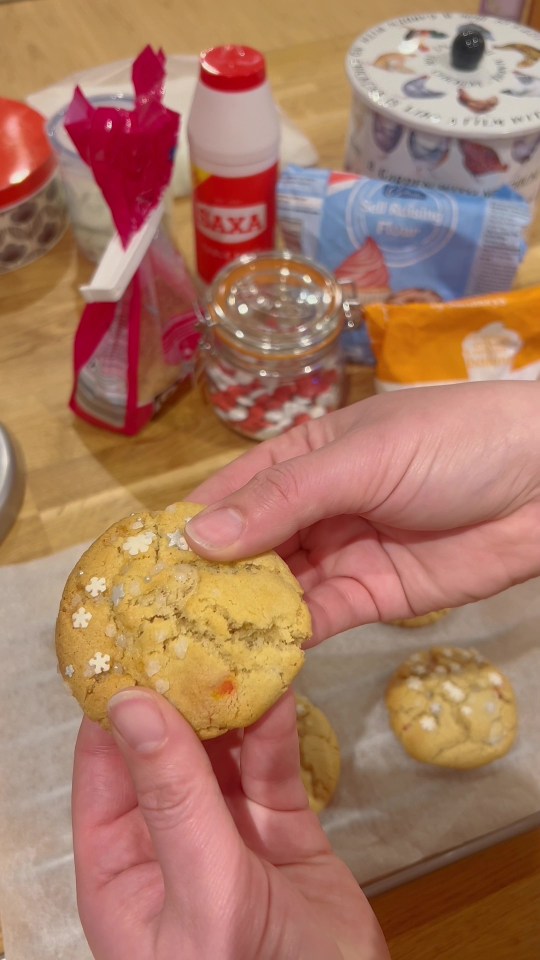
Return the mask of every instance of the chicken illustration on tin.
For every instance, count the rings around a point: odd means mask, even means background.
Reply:
[[[502,91],[504,94],[516,97],[535,97],[540,96],[540,78],[529,74],[524,74],[516,70],[514,74],[519,85],[519,89],[505,89]]]
[[[425,29],[419,28],[417,29],[411,29],[406,32],[403,42],[399,47],[403,47],[403,52],[408,51],[417,51],[421,53],[427,53],[431,51],[430,40],[445,40],[448,36],[446,33],[431,29]]]
[[[379,149],[388,154],[395,150],[401,139],[403,132],[403,126],[400,124],[374,111],[373,116],[372,130],[374,142]]]
[[[472,97],[464,88],[460,88],[457,97],[459,102],[473,113],[478,114],[484,114],[494,109],[499,104],[499,99],[497,96],[493,96],[481,99]]]
[[[374,61],[373,66],[386,71],[395,73],[412,74],[415,72],[410,66],[409,62],[410,56],[397,52],[390,52],[381,55]]]
[[[450,138],[431,135],[414,130],[409,134],[408,143],[409,152],[413,159],[420,163],[425,164],[431,169],[435,169],[443,164],[447,158],[450,148]]]
[[[511,43],[500,45],[494,47],[495,50],[508,51],[512,51],[520,54],[523,57],[517,65],[520,68],[525,69],[533,67],[540,59],[540,49],[527,44],[515,43]]]
[[[462,153],[465,167],[472,176],[476,177],[485,176],[489,174],[505,172],[508,168],[507,164],[502,163],[496,151],[491,147],[484,144],[466,140],[459,140],[459,147]]]
[[[525,164],[533,157],[540,143],[540,135],[534,133],[533,135],[519,138],[513,141],[511,149],[511,155],[513,160],[520,164]]]
[[[423,75],[406,82],[403,84],[402,91],[404,95],[410,98],[421,99],[436,99],[444,96],[443,92],[431,90],[426,86],[429,79],[428,75]]]

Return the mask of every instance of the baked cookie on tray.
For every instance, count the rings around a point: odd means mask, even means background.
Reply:
[[[177,503],[160,512],[141,512],[115,523],[85,552],[69,576],[62,597],[56,628],[56,646],[60,672],[87,716],[107,727],[107,703],[114,693],[137,684],[159,691],[179,710],[202,739],[211,739],[230,729],[244,727],[254,722],[283,694],[301,668],[304,657],[301,645],[310,637],[311,621],[301,588],[283,560],[272,552],[235,562],[210,562],[191,552],[184,536],[185,523],[203,507],[188,503]]]
[[[386,694],[386,703],[392,730],[410,757],[425,763],[460,769],[468,769],[483,766],[505,755],[515,740],[517,729],[517,711],[514,692],[509,680],[495,667],[473,650],[454,647],[435,647],[412,655],[399,667],[390,681]]]
[[[326,715],[306,697],[296,693],[297,728],[299,739],[301,770],[301,776],[307,794],[310,807],[315,813],[320,813],[329,803],[337,786],[340,770],[340,753],[337,737]]]

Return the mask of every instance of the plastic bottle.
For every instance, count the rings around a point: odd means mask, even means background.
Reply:
[[[188,136],[193,182],[193,206],[197,269],[202,282],[209,283],[221,268],[239,255],[273,249],[275,234],[277,177],[280,133],[279,117],[266,76],[265,60],[261,53],[249,47],[228,45],[202,52],[200,59],[200,74],[189,117]]]

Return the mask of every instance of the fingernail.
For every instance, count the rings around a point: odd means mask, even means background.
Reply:
[[[245,526],[245,520],[241,513],[235,508],[218,508],[214,510],[207,510],[191,519],[186,526],[186,531],[191,539],[205,547],[217,548],[230,546],[240,538]]]
[[[108,715],[113,727],[133,750],[142,754],[150,754],[157,751],[164,743],[166,739],[166,728],[164,719],[158,705],[152,697],[141,691],[122,691],[111,698],[108,705]]]

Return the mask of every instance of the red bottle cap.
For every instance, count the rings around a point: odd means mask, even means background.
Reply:
[[[45,122],[42,116],[24,103],[0,98],[0,142],[2,146],[0,153],[0,209],[9,207],[26,199],[43,186],[51,176],[56,166],[56,162],[45,129]]]
[[[264,82],[266,75],[265,59],[260,52],[250,47],[235,45],[227,45],[212,48],[200,54],[200,79],[207,86],[218,90],[232,92],[240,92],[255,88]]]

